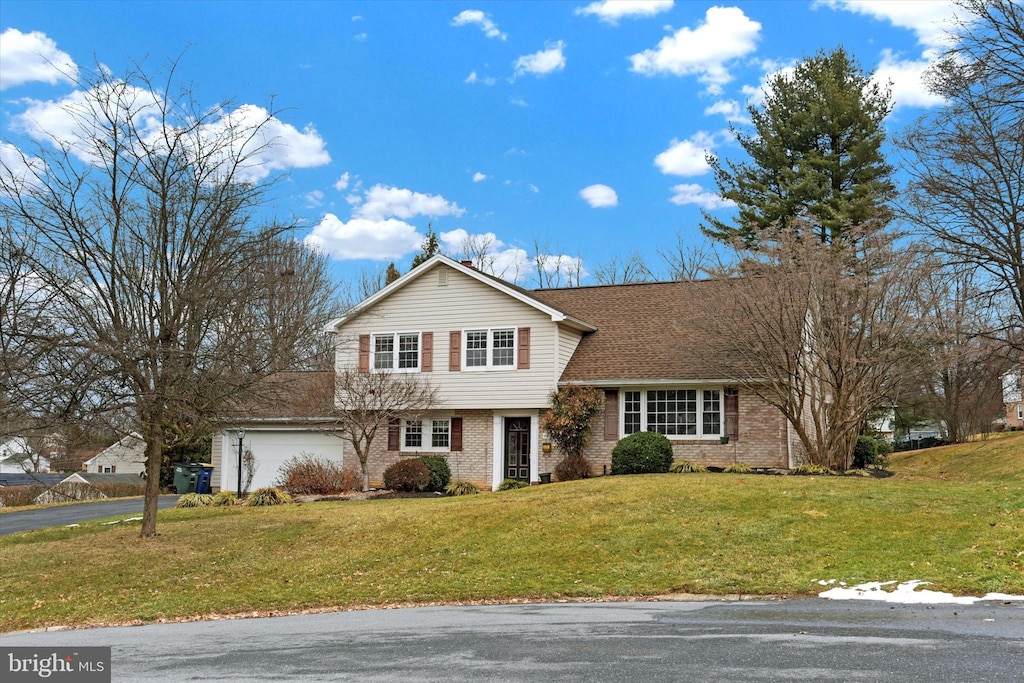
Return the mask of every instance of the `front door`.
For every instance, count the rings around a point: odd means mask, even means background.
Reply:
[[[520,480],[530,482],[530,435],[531,419],[527,417],[517,417],[515,418],[505,418],[505,478]]]

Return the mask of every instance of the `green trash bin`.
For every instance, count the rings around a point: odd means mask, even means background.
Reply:
[[[173,464],[174,470],[174,487],[177,494],[191,493],[196,492],[197,483],[201,472],[203,471],[203,465],[199,463],[190,463],[182,462]]]

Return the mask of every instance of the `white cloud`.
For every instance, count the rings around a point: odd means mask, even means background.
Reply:
[[[608,208],[618,206],[618,198],[617,194],[613,188],[607,185],[601,184],[595,184],[584,188],[579,192],[579,196],[585,200],[592,208]]]
[[[669,199],[673,204],[684,205],[694,204],[706,210],[712,210],[735,207],[736,205],[732,200],[728,200],[713,192],[706,190],[699,184],[679,184],[672,188],[674,195]]]
[[[357,206],[363,202],[363,198],[360,194],[350,193],[345,199],[347,203],[353,206]]]
[[[902,60],[890,50],[886,49],[882,53],[881,61],[871,79],[884,88],[888,87],[891,91],[894,109],[905,107],[929,107],[941,105],[944,98],[929,91],[923,80],[923,73],[933,62],[927,58],[919,60]]]
[[[472,178],[472,182],[477,183],[482,182],[488,179],[487,175],[481,172],[475,172]]]
[[[310,207],[316,207],[322,204],[324,197],[324,193],[318,189],[305,194],[304,197]]]
[[[755,50],[760,36],[761,24],[748,18],[739,7],[716,7],[708,8],[703,22],[693,29],[685,27],[662,39],[655,49],[649,49],[631,56],[632,71],[647,75],[661,74],[686,75],[698,75],[700,81],[707,84],[709,93],[716,94],[721,91],[721,86],[733,79],[727,69],[726,64]]]
[[[327,213],[320,222],[304,240],[306,246],[322,251],[337,260],[369,259],[392,260],[400,258],[419,249],[424,237],[413,226],[397,219],[376,220],[363,218],[353,218],[346,223],[331,213]]]
[[[368,37],[368,35],[366,32],[362,32],[354,35],[353,38],[356,41],[361,42],[365,41]]]
[[[732,122],[749,123],[749,119],[745,111],[736,100],[720,100],[705,108],[704,114],[708,116],[718,114],[722,115],[728,122]]]
[[[928,2],[917,0],[816,0],[814,7],[826,6],[834,10],[840,10],[868,16],[881,21],[887,21],[897,27],[911,30],[916,34],[919,44],[929,48],[943,47],[949,45],[949,37],[946,32],[951,28],[955,13],[965,14],[964,10],[959,10],[952,1],[932,0]]]
[[[527,183],[527,186],[529,190],[533,193],[539,193],[540,191],[539,187],[535,185],[532,183]]]
[[[441,196],[425,194],[405,189],[377,184],[365,192],[365,199],[353,212],[353,217],[378,221],[389,218],[409,219],[419,215],[434,217],[451,215],[460,217],[466,211],[453,202],[449,202]]]
[[[56,101],[30,101],[26,110],[12,118],[12,128],[55,147],[66,147],[81,161],[92,164],[100,163],[95,150],[97,141],[109,137],[100,113],[104,108],[101,103],[130,103],[133,119],[144,141],[158,146],[164,132],[157,95],[144,89],[116,82],[97,86],[87,91],[75,91]],[[249,155],[240,167],[237,179],[244,182],[256,182],[269,176],[272,171],[321,166],[331,161],[324,142],[311,123],[301,131],[269,114],[265,108],[244,104],[229,112],[213,111],[219,115],[184,135],[181,141],[197,149],[215,142],[226,149],[230,142],[235,154]],[[122,105],[113,115],[127,115],[127,109]]]
[[[0,186],[11,189],[17,196],[27,190],[41,189],[42,185],[38,178],[45,170],[45,165],[41,159],[24,155],[15,145],[0,141]],[[0,196],[7,194],[0,189]]]
[[[9,28],[0,35],[0,90],[30,82],[43,82],[53,85],[59,82],[74,83],[78,70],[77,66],[68,54],[58,49],[55,41],[39,31],[23,33],[13,28]]]
[[[453,18],[451,22],[453,26],[460,26],[474,24],[478,25],[488,38],[497,38],[503,41],[507,39],[507,35],[499,30],[496,24],[491,20],[489,16],[480,10],[464,10]]]
[[[526,100],[518,97],[513,97],[509,99],[510,103],[516,106],[522,107],[524,108],[529,106]]]
[[[713,135],[701,131],[685,140],[673,139],[668,149],[655,156],[654,164],[665,174],[688,176],[696,176],[706,174],[710,169],[705,157],[717,146]]]
[[[345,171],[332,186],[339,191],[343,191],[347,189],[349,185],[351,176],[349,172]]]
[[[563,52],[565,45],[564,40],[546,44],[545,49],[529,55],[520,56],[514,64],[516,77],[526,74],[543,75],[564,69],[566,62]]]
[[[474,84],[479,83],[488,86],[493,86],[498,80],[494,77],[479,77],[476,71],[473,71],[462,81],[467,84]]]
[[[674,6],[674,0],[599,0],[585,6],[576,8],[575,15],[590,15],[597,16],[602,22],[614,25],[622,18],[650,17],[669,10]]]

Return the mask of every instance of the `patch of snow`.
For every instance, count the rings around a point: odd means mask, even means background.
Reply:
[[[896,581],[876,582],[869,582],[846,588],[845,583],[839,582],[840,586],[819,593],[819,597],[835,600],[869,600],[908,604],[972,604],[983,601],[1024,601],[1024,596],[999,593],[989,593],[982,597],[958,596],[948,593],[925,589],[917,590],[918,586],[931,584],[929,582],[914,580],[900,583],[893,590],[885,590],[883,587],[898,583]],[[818,581],[819,585],[831,585],[837,581]]]
[[[66,525],[65,524],[65,528],[69,528],[80,527],[81,525],[77,523],[75,523]]]

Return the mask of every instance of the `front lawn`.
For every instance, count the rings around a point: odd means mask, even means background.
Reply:
[[[214,614],[240,614],[440,602],[649,596],[681,592],[716,594],[810,594],[822,590],[818,580],[838,579],[851,584],[874,580],[931,580],[934,589],[976,595],[992,592],[1024,594],[1024,433],[983,443],[893,456],[895,476],[888,479],[709,474],[608,477],[458,498],[326,502],[274,508],[208,508],[161,511],[157,539],[139,540],[137,522],[108,525],[97,523],[0,537],[0,632],[55,624],[90,625],[191,618]]]

